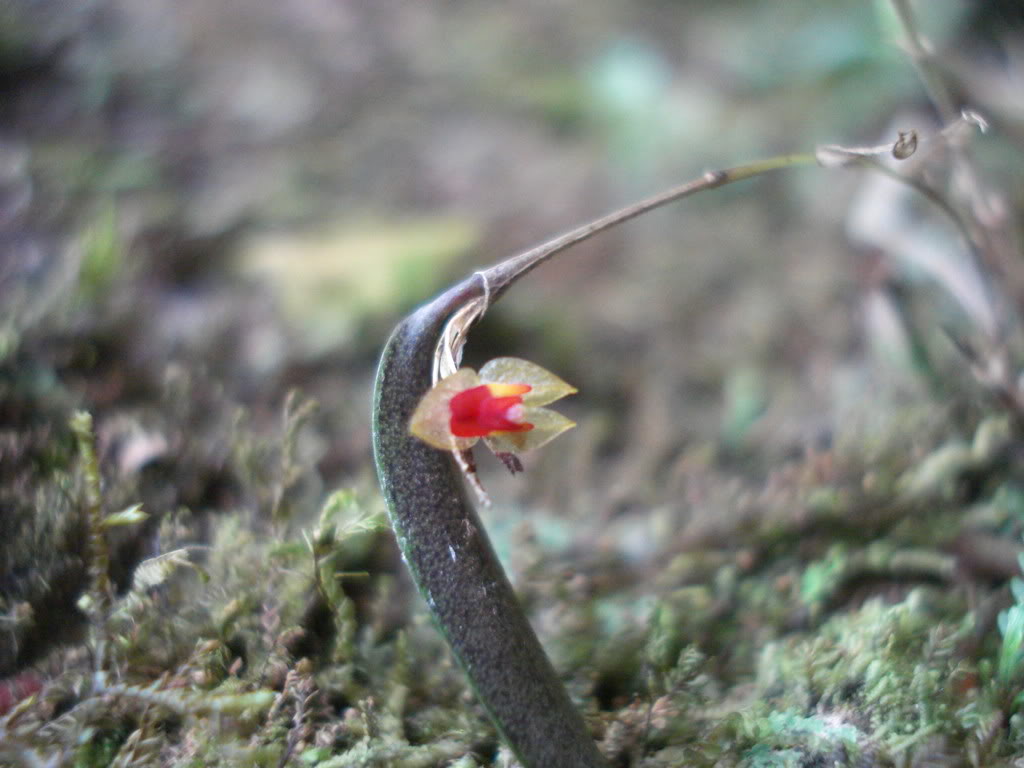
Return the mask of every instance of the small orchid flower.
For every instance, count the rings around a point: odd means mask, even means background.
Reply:
[[[573,426],[574,422],[555,412],[542,407],[578,390],[540,366],[518,358],[505,357],[492,360],[485,364],[478,373],[469,368],[462,368],[441,380],[423,396],[409,423],[410,433],[432,446],[443,450],[466,451],[481,438],[495,454],[517,454],[540,447]]]

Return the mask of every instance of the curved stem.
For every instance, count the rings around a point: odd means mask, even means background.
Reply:
[[[603,768],[607,766],[529,624],[476,512],[466,498],[451,455],[430,447],[409,435],[408,422],[419,400],[430,387],[436,346],[447,321],[469,302],[484,299],[492,304],[517,280],[549,258],[597,234],[651,210],[700,191],[786,167],[815,164],[814,155],[788,155],[726,170],[716,171],[608,215],[468,277],[399,323],[383,350],[376,379],[373,416],[374,452],[378,476],[402,554],[436,621],[500,733],[525,768]]]
[[[490,297],[492,304],[517,280],[533,269],[557,254],[598,234],[655,209],[697,193],[785,168],[815,165],[817,161],[815,155],[807,153],[782,155],[727,169],[709,171],[698,178],[672,188],[620,209],[501,262],[480,272],[490,283]]]
[[[392,524],[405,560],[436,621],[503,738],[526,768],[598,768],[606,765],[533,632],[473,507],[466,499],[451,456],[408,435],[407,424],[418,400],[430,385],[434,351],[440,333],[450,314],[468,300],[482,295],[482,282],[473,276],[401,322],[386,345],[378,371],[374,412],[374,443],[377,468]]]

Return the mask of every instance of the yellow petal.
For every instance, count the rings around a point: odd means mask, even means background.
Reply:
[[[487,383],[487,386],[490,393],[493,397],[502,397],[523,395],[531,390],[531,386],[526,384]]]

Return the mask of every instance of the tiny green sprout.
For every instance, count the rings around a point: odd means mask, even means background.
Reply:
[[[108,528],[134,524],[142,522],[148,519],[148,514],[142,511],[142,504],[134,504],[118,512],[110,514],[102,519],[101,524],[102,528]]]
[[[409,429],[411,434],[439,450],[468,451],[480,438],[496,454],[516,454],[539,448],[576,424],[558,413],[542,407],[578,390],[539,365],[518,358],[506,357],[491,360],[482,367],[479,374],[470,368],[462,368],[437,382],[421,399],[410,420]]]
[[[1024,581],[1014,578],[1010,584],[1016,603],[998,615],[998,624],[1002,639],[997,668],[997,677],[1003,684],[1012,684],[1018,679],[1024,666]]]

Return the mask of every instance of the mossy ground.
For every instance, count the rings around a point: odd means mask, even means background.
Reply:
[[[189,24],[104,2],[72,14],[46,2],[0,10],[0,71],[9,87],[0,157],[0,522],[0,766],[513,766],[408,580],[388,527],[370,461],[368,408],[376,353],[395,319],[448,281],[604,210],[717,164],[854,137],[868,144],[898,112],[910,127],[929,126],[928,103],[904,54],[884,41],[898,29],[889,12],[857,2],[827,8],[807,0],[782,13],[775,3],[722,3],[701,11],[654,3],[632,20],[604,2],[539,19],[494,8],[402,10],[391,25],[369,10],[253,12],[241,26],[227,4],[196,2]],[[580,426],[538,453],[516,479],[479,456],[495,507],[483,514],[537,630],[614,766],[1014,766],[1024,754],[1024,590],[1019,585],[1024,499],[1017,376],[1022,356],[1020,121],[1001,89],[1018,64],[986,56],[1022,38],[1013,7],[922,16],[968,102],[988,110],[996,129],[971,145],[970,164],[990,205],[981,267],[949,255],[962,241],[939,213],[855,173],[806,171],[704,196],[585,247],[523,281],[473,334],[469,363],[512,354],[540,363],[581,389],[564,409]],[[937,184],[961,210],[977,214],[948,180],[954,159],[938,149],[915,172]],[[944,265],[933,273],[900,259],[908,243]],[[281,58],[281,25],[307,43],[297,59]]]

